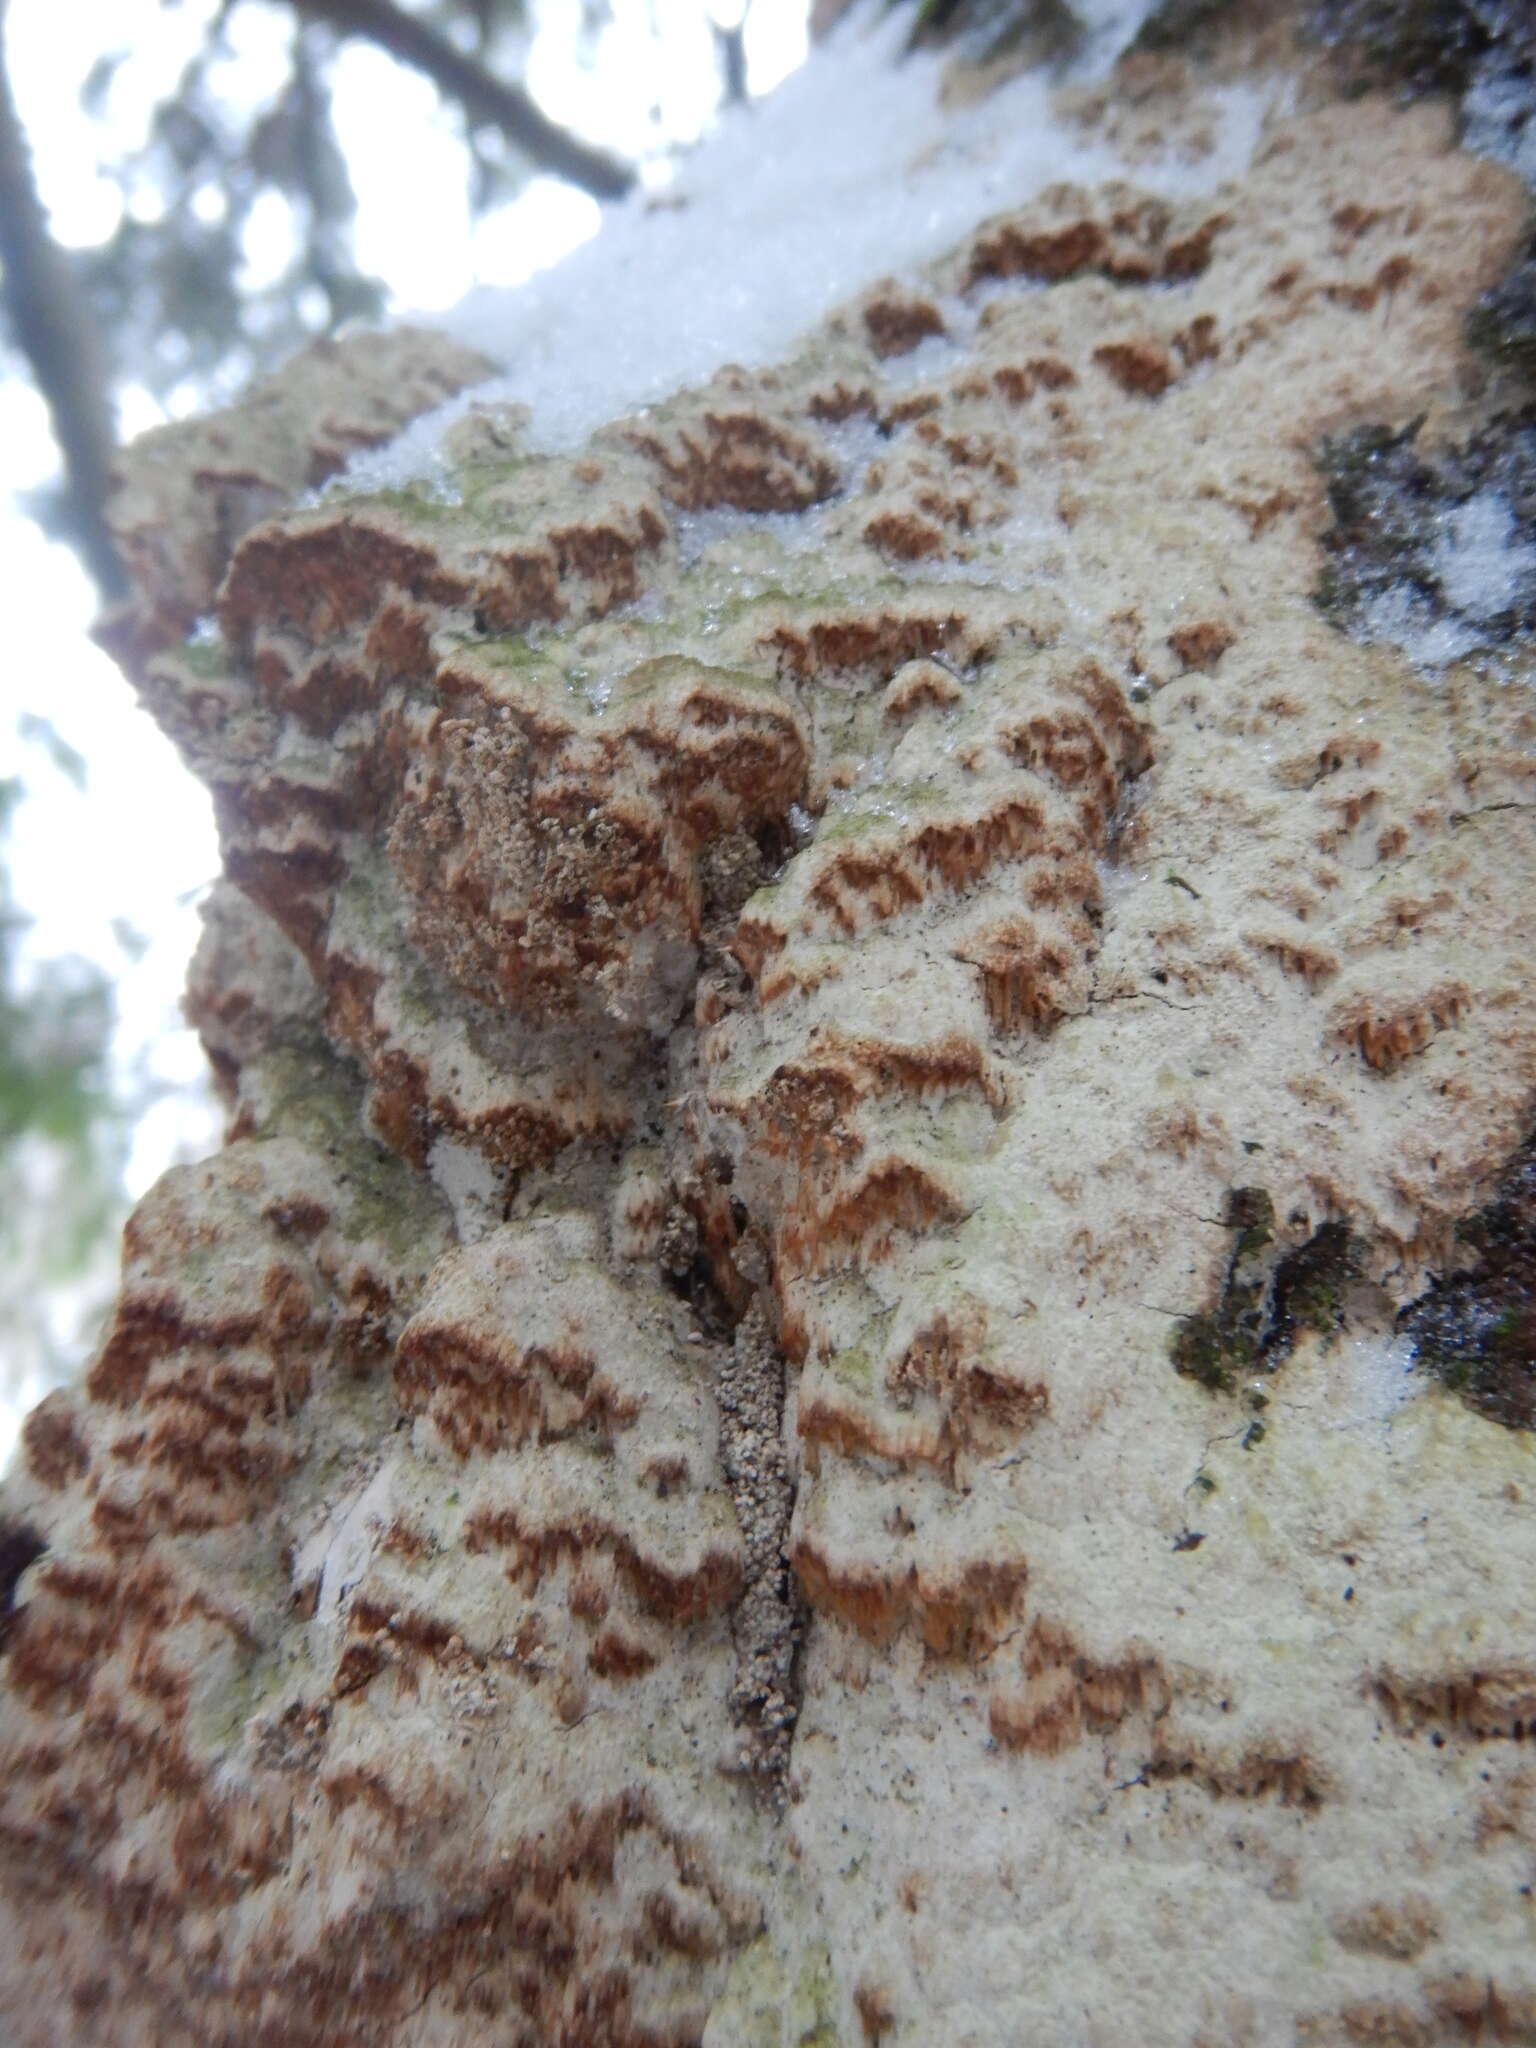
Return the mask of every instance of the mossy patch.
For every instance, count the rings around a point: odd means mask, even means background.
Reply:
[[[1212,1309],[1179,1320],[1173,1336],[1171,1354],[1177,1371],[1213,1392],[1232,1392],[1239,1378],[1259,1368],[1264,1329],[1265,1253],[1273,1240],[1274,1205],[1262,1188],[1239,1188],[1228,1191],[1222,1221],[1235,1235],[1219,1297]]]
[[[208,639],[187,638],[174,652],[170,658],[194,679],[223,681],[228,678],[232,669],[231,657],[221,638]]]
[[[375,1239],[407,1269],[414,1269],[432,1256],[443,1229],[443,1212],[432,1187],[369,1136],[363,1125],[362,1084],[351,1068],[320,1039],[300,1044],[278,1045],[259,1060],[259,1086],[265,1109],[255,1137],[293,1136],[328,1158],[336,1168],[344,1197],[343,1226],[352,1240]]]
[[[1345,1292],[1355,1272],[1355,1256],[1348,1225],[1336,1219],[1324,1222],[1314,1234],[1277,1260],[1270,1282],[1265,1333],[1262,1348],[1266,1360],[1276,1361],[1288,1355],[1306,1331],[1329,1335],[1342,1327],[1345,1317]]]
[[[367,507],[408,516],[413,522],[449,526],[464,526],[465,517],[462,505],[440,494],[440,487],[423,480],[413,480],[401,487],[375,491],[361,497],[349,492],[344,478],[339,484],[328,488],[321,496],[322,504],[344,504],[350,507]]]
[[[830,1372],[836,1380],[861,1396],[872,1395],[875,1385],[875,1364],[868,1345],[860,1344],[835,1351],[829,1363]]]
[[[1534,1133],[1514,1158],[1492,1202],[1459,1225],[1458,1236],[1480,1256],[1473,1269],[1441,1280],[1399,1316],[1399,1326],[1413,1341],[1416,1365],[1433,1374],[1475,1411],[1509,1428],[1536,1429],[1536,1137]]]
[[[1330,1218],[1302,1242],[1287,1247],[1277,1235],[1273,1201],[1262,1187],[1229,1189],[1221,1221],[1233,1235],[1223,1281],[1213,1306],[1177,1321],[1169,1348],[1175,1371],[1218,1395],[1239,1394],[1251,1417],[1243,1438],[1244,1448],[1253,1448],[1266,1434],[1261,1415],[1269,1403],[1262,1381],[1277,1370],[1306,1331],[1330,1336],[1344,1324],[1345,1295],[1356,1268],[1355,1246],[1346,1223]]]

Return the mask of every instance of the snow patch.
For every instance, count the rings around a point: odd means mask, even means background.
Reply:
[[[1398,646],[1415,666],[1426,673],[1436,674],[1488,643],[1490,627],[1502,630],[1536,610],[1536,543],[1526,540],[1509,500],[1499,491],[1486,488],[1445,513],[1430,563],[1439,588],[1438,602],[1412,581],[1401,581],[1376,594],[1363,608],[1360,633],[1366,641]]]
[[[355,457],[344,482],[349,491],[395,488],[445,477],[438,447],[447,428],[472,405],[515,398],[530,409],[529,444],[545,451],[572,450],[600,425],[706,379],[726,362],[755,367],[778,358],[840,303],[884,275],[908,273],[956,244],[986,216],[1023,204],[1054,180],[1096,184],[1121,176],[1171,199],[1212,190],[1247,166],[1269,104],[1266,94],[1242,85],[1217,89],[1209,97],[1216,142],[1198,161],[1174,156],[1133,168],[1053,112],[1051,83],[1037,72],[1011,80],[978,105],[960,110],[940,108],[941,57],[926,52],[900,58],[906,18],[853,20],[766,102],[731,113],[662,195],[637,193],[610,213],[600,234],[552,268],[512,291],[477,290],[435,324],[505,366],[505,374],[416,421],[390,446]],[[1084,11],[1093,32],[1090,61],[1100,69],[1132,38],[1149,8],[1139,0],[1101,0]]]
[[[679,514],[675,521],[681,564],[690,568],[708,552],[742,534],[766,534],[775,538],[786,553],[809,553],[817,544],[821,522],[818,510],[806,515],[795,513],[751,513],[724,506],[703,512]],[[727,563],[727,573],[741,574],[737,564]]]
[[[1341,1335],[1329,1349],[1332,1426],[1358,1432],[1379,1443],[1387,1442],[1398,1411],[1424,1386],[1423,1378],[1414,1374],[1414,1348],[1410,1339],[1387,1332]]]
[[[1462,99],[1463,147],[1508,164],[1530,188],[1536,189],[1536,96],[1530,76],[1516,63],[1503,70],[1490,63],[1481,69]]]
[[[1458,612],[1485,623],[1524,609],[1528,587],[1536,580],[1536,544],[1518,539],[1517,519],[1508,500],[1498,491],[1483,490],[1449,513],[1436,556],[1436,568],[1446,600]]]
[[[1367,643],[1397,646],[1413,666],[1429,676],[1437,674],[1476,650],[1480,636],[1465,620],[1444,613],[1421,592],[1408,583],[1398,583],[1372,597],[1360,611],[1359,637]]]

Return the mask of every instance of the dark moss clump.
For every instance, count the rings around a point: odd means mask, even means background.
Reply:
[[[1337,625],[1373,638],[1406,637],[1447,622],[1463,647],[1502,645],[1536,627],[1536,572],[1516,541],[1536,517],[1536,407],[1498,417],[1461,446],[1428,451],[1419,446],[1420,421],[1400,430],[1373,424],[1324,443],[1318,453],[1335,522],[1322,541],[1328,559],[1314,599]],[[1458,548],[1466,546],[1462,514],[1475,498],[1483,502],[1470,517],[1508,519],[1510,577],[1494,595],[1478,579],[1467,589],[1457,584]]]
[[[1145,19],[1132,45],[1133,50],[1163,52],[1186,46],[1196,40],[1230,10],[1232,0],[1162,0]]]
[[[1304,1332],[1335,1332],[1344,1322],[1344,1293],[1355,1272],[1354,1250],[1348,1227],[1341,1220],[1328,1220],[1307,1240],[1282,1257],[1276,1264],[1270,1286],[1263,1352],[1268,1361],[1287,1356]]]
[[[1083,24],[1067,0],[917,0],[909,43],[909,48],[956,45],[974,62],[984,63],[1008,53],[1021,52],[1032,62],[1063,64],[1078,54],[1086,39]]]
[[[1479,1254],[1478,1264],[1468,1272],[1440,1281],[1399,1316],[1399,1326],[1413,1341],[1418,1366],[1432,1373],[1480,1413],[1510,1428],[1536,1429],[1536,1138],[1535,1134],[1516,1155],[1492,1203],[1460,1225],[1458,1235]]]
[[[1273,1201],[1262,1187],[1229,1190],[1222,1221],[1234,1236],[1220,1293],[1212,1309],[1178,1320],[1169,1350],[1176,1370],[1214,1393],[1233,1393],[1245,1384],[1246,1405],[1256,1418],[1267,1405],[1267,1396],[1253,1381],[1276,1370],[1305,1331],[1332,1332],[1344,1322],[1344,1294],[1355,1272],[1354,1246],[1346,1224],[1330,1219],[1302,1243],[1286,1250],[1276,1237]],[[1265,1425],[1255,1419],[1244,1434],[1245,1448],[1262,1441]]]
[[[1466,330],[1468,342],[1501,369],[1536,385],[1536,232],[1533,232],[1500,283],[1482,296],[1468,317]]]
[[[1080,54],[1089,44],[1090,31],[1078,9],[1067,0],[918,0],[910,46],[956,43],[975,61],[987,61],[1005,53],[1022,52],[1031,62],[1066,63]],[[1160,0],[1143,22],[1130,46],[1133,51],[1168,51],[1198,42],[1232,7],[1232,0]]]
[[[1234,1236],[1220,1293],[1212,1309],[1178,1320],[1169,1349],[1176,1370],[1217,1394],[1240,1393],[1249,1418],[1241,1439],[1243,1449],[1257,1448],[1267,1434],[1263,1414],[1270,1403],[1262,1382],[1282,1364],[1305,1331],[1332,1334],[1344,1321],[1346,1291],[1356,1271],[1354,1244],[1346,1224],[1330,1219],[1303,1242],[1286,1250],[1276,1236],[1273,1203],[1263,1188],[1237,1188],[1228,1192],[1222,1221]]]
[[[1240,1378],[1260,1369],[1265,1331],[1265,1304],[1271,1260],[1266,1256],[1273,1242],[1274,1211],[1271,1199],[1261,1187],[1228,1190],[1222,1221],[1235,1234],[1221,1290],[1214,1308],[1178,1321],[1170,1350],[1176,1370],[1214,1392],[1231,1392]]]
[[[1314,35],[1339,51],[1361,87],[1397,87],[1416,94],[1438,91],[1466,93],[1492,65],[1501,67],[1528,55],[1530,36],[1528,0],[1322,0],[1310,19]]]

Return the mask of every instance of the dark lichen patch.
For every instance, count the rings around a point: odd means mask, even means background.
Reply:
[[[1441,1280],[1399,1316],[1399,1326],[1413,1341],[1416,1365],[1433,1374],[1479,1413],[1510,1428],[1536,1429],[1536,1137],[1535,1133],[1517,1153],[1491,1204],[1459,1225],[1458,1236],[1479,1258],[1473,1269]]]
[[[1083,54],[1098,26],[1091,10],[1069,4],[1069,0],[918,0],[910,47],[956,44],[973,62],[986,63],[1006,55],[1034,63],[1065,63]],[[1163,53],[1199,44],[1232,6],[1232,0],[1162,0],[1150,10],[1129,47],[1131,51]]]
[[[1530,383],[1536,383],[1536,231],[1531,233],[1499,283],[1482,296],[1469,314],[1466,329],[1468,343],[1500,368]]]
[[[1087,35],[1082,21],[1066,0],[917,0],[908,48],[954,45],[975,63],[988,63],[1004,55],[1020,55],[1032,63],[1063,63],[1077,54]]]
[[[1344,1323],[1344,1294],[1358,1267],[1349,1226],[1337,1219],[1326,1221],[1312,1236],[1279,1259],[1271,1281],[1264,1348],[1266,1356],[1276,1358],[1288,1355],[1302,1334],[1309,1331],[1330,1335]]]
[[[1287,1248],[1277,1234],[1273,1201],[1262,1187],[1229,1189],[1221,1221],[1234,1234],[1221,1288],[1212,1308],[1178,1320],[1169,1349],[1176,1371],[1216,1394],[1241,1392],[1251,1417],[1243,1437],[1244,1448],[1254,1448],[1265,1436],[1265,1425],[1259,1418],[1269,1402],[1261,1381],[1285,1361],[1304,1332],[1332,1335],[1344,1322],[1346,1292],[1357,1268],[1353,1240],[1345,1222],[1330,1218],[1302,1242]]]
[[[1536,407],[1495,417],[1463,444],[1431,448],[1421,445],[1422,421],[1401,429],[1369,424],[1323,444],[1318,454],[1335,523],[1324,537],[1325,569],[1313,596],[1321,610],[1338,625],[1366,639],[1414,639],[1444,627],[1444,646],[1461,650],[1506,644],[1536,627],[1536,558],[1521,540],[1536,520]]]
[[[1413,95],[1437,92],[1462,93],[1528,58],[1530,37],[1528,0],[1323,0],[1310,16],[1311,33],[1338,52],[1353,82],[1361,88],[1396,88]]]
[[[1314,597],[1319,607],[1339,625],[1357,626],[1372,599],[1407,579],[1423,592],[1430,579],[1428,564],[1436,496],[1431,475],[1412,452],[1419,422],[1397,432],[1385,425],[1368,425],[1322,443],[1316,459],[1325,479],[1333,525],[1322,541],[1328,558]]]
[[[1133,51],[1165,52],[1184,47],[1197,40],[1231,10],[1231,0],[1160,0],[1144,20],[1131,47]]]
[[[1220,1294],[1214,1308],[1178,1321],[1170,1350],[1176,1370],[1214,1392],[1232,1392],[1239,1378],[1260,1369],[1264,1330],[1264,1308],[1267,1285],[1264,1254],[1273,1241],[1274,1210],[1270,1197],[1263,1188],[1239,1188],[1228,1191],[1222,1220],[1224,1227],[1235,1233]]]

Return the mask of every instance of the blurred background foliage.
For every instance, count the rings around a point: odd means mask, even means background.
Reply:
[[[390,293],[387,281],[358,267],[351,235],[357,208],[350,169],[333,120],[331,64],[342,40],[361,37],[428,76],[461,115],[472,210],[483,212],[513,195],[535,168],[550,167],[601,198],[623,193],[632,169],[545,121],[520,85],[530,27],[524,0],[440,0],[414,9],[378,0],[293,0],[285,71],[253,107],[232,99],[230,26],[241,0],[222,0],[169,96],[155,110],[146,141],[110,164],[126,202],[116,233],[80,258],[79,270],[93,313],[117,360],[163,399],[191,380],[224,392],[280,360],[305,339],[384,312]],[[246,233],[255,210],[275,199],[289,208],[298,230],[290,263],[257,290],[242,280]],[[84,103],[105,117],[113,78],[129,53],[119,50],[98,57],[85,83]],[[604,0],[583,0],[581,34],[590,43],[606,18]]]
[[[74,954],[23,964],[20,947],[31,920],[15,901],[8,856],[12,822],[28,788],[25,775],[0,776],[0,1271],[11,1284],[0,1287],[0,1354],[11,1375],[35,1390],[60,1377],[71,1361],[77,1329],[76,1299],[103,1293],[111,1273],[110,1241],[121,1215],[128,1136],[142,1100],[115,1079],[110,1054],[115,1015],[113,979],[103,967]],[[26,713],[17,722],[18,753],[37,748],[74,786],[84,789],[85,761],[44,720]],[[136,934],[123,932],[124,951],[134,950]]]

